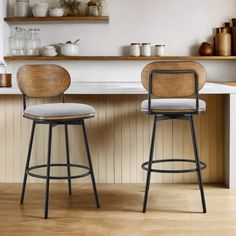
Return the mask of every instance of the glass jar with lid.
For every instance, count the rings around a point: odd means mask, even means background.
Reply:
[[[5,66],[3,62],[0,61],[0,88],[3,87],[11,87],[12,85],[12,75],[8,73],[7,72],[6,66]]]
[[[141,55],[141,44],[139,43],[131,43],[131,45],[130,52],[131,56],[138,57]]]
[[[160,45],[156,45],[155,48],[156,56],[165,56],[166,52],[166,45],[162,44],[158,44]]]
[[[39,55],[40,53],[41,42],[40,35],[40,29],[29,29],[27,33],[26,48],[26,55]]]
[[[14,56],[21,56],[25,55],[25,42],[26,32],[25,28],[20,27],[16,27],[14,33],[12,34],[14,35],[9,38],[10,50],[10,54]]]
[[[149,43],[142,43],[142,56],[147,56],[145,57],[151,56],[151,44]]]
[[[6,68],[3,62],[0,61],[0,74],[6,74]]]

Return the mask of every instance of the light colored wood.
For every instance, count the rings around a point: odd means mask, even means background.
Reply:
[[[179,159],[180,159],[184,157],[183,144],[184,146],[184,130],[183,128],[184,122],[182,122],[178,120],[174,120],[173,123],[173,152],[173,157]],[[182,174],[175,174],[177,175],[173,175],[173,183],[183,183],[184,179],[184,175]],[[182,163],[173,163],[173,168],[176,169],[184,169],[184,164]]]
[[[61,117],[55,116],[35,116],[25,113],[24,116],[26,118],[34,120],[45,120],[49,121],[56,120],[73,119],[79,119],[83,118],[84,119],[88,118],[92,118],[94,117],[94,113],[82,115],[76,116],[59,116]]]
[[[114,158],[109,158],[114,155],[114,146],[115,146],[113,137],[114,135],[114,112],[114,98],[113,96],[109,99],[107,96],[106,101],[106,122],[105,122],[107,137],[109,137],[110,141],[109,141],[108,145],[106,145],[107,163],[106,167],[107,177],[106,183],[114,183],[114,177],[115,167]]]
[[[99,122],[99,131],[103,130],[102,131],[104,132],[99,132],[99,139],[97,140],[99,144],[98,149],[99,157],[98,161],[99,161],[98,169],[99,177],[98,181],[101,183],[106,183],[107,179],[107,170],[106,172],[107,161],[106,148],[105,148],[107,145],[108,144],[105,142],[109,140],[106,138],[106,108],[105,106],[106,96],[99,96],[98,101],[99,99],[97,114]]]
[[[166,109],[152,109],[152,112],[163,113],[192,113],[196,112],[196,109],[175,109],[177,110],[173,109],[168,110]],[[205,112],[206,110],[206,108],[199,108],[199,114],[201,114]],[[142,109],[143,112],[148,112],[148,109]]]
[[[63,68],[61,66],[45,64],[46,65],[25,65],[20,68],[17,73],[17,79],[18,85],[22,93],[29,97],[40,98],[45,97],[49,97],[58,96],[64,93],[69,87],[71,82],[69,73]]]
[[[146,99],[146,95],[104,95],[98,96],[96,95],[66,96],[66,102],[77,102],[89,104],[96,108],[96,114],[95,118],[86,121],[86,125],[96,179],[99,183],[144,183],[146,179],[146,172],[141,169],[141,164],[148,160],[153,119],[143,114],[140,109],[141,102]],[[22,117],[22,105],[21,96],[16,95],[14,96],[0,96],[0,127],[1,139],[0,152],[0,182],[21,182],[22,180],[30,135],[32,122]],[[215,183],[224,183],[224,165],[225,161],[224,152],[223,103],[224,105],[225,95],[208,95],[200,97],[206,101],[208,108],[207,113],[196,118],[196,126],[200,158],[208,164],[208,168],[203,172],[204,182]],[[158,129],[155,152],[155,159],[160,159],[178,157],[193,158],[192,146],[189,125],[186,121],[175,121],[173,122],[163,121],[158,123],[157,131]],[[70,126],[69,133],[71,152],[71,160],[75,163],[82,163],[86,164],[85,148],[80,126]],[[48,132],[48,127],[44,125],[39,125],[36,130],[36,136],[33,151],[33,155],[31,164],[44,164],[46,160]],[[55,127],[53,131],[53,162],[66,162],[65,156],[64,127]],[[167,182],[189,183],[196,182],[196,174],[183,174],[179,175],[159,174],[153,173],[151,181],[160,183]],[[48,99],[38,98],[36,99],[30,99],[30,105],[42,103],[55,102],[55,99]],[[66,174],[66,169],[57,170],[55,167],[55,173]],[[90,183],[90,177],[77,181]],[[29,182],[42,182],[34,178],[29,178]],[[211,125],[209,120],[215,117],[215,120]],[[175,165],[171,165],[167,167],[173,168],[178,167]],[[159,167],[163,168],[163,164]]]
[[[154,96],[164,98],[181,98],[190,96],[194,95],[196,91],[195,84],[195,74],[187,74],[181,73],[183,74],[153,74],[152,89],[151,94]],[[194,62],[187,61],[185,62],[157,62],[151,63],[144,67],[141,80],[144,87],[149,92],[149,81],[150,73],[153,71],[194,71],[198,76],[199,91],[204,85],[206,80],[206,74],[205,70],[201,64]]]
[[[236,190],[230,191],[221,186],[205,186],[205,190],[208,206],[208,213],[202,215],[199,191],[197,185],[167,185],[169,184],[152,185],[149,193],[148,210],[146,214],[141,213],[144,190],[144,185],[134,185],[130,184],[114,185],[109,184],[103,185],[98,185],[102,208],[96,209],[91,188],[91,184],[73,184],[73,195],[68,197],[67,184],[52,184],[50,190],[49,220],[42,219],[43,213],[44,184],[30,184],[27,189],[24,206],[19,205],[19,197],[21,185],[17,184],[0,184],[0,207],[1,211],[0,220],[0,232],[1,236],[23,236],[27,235],[42,236],[56,236],[60,235],[73,236],[81,235],[96,236],[112,235],[113,236],[129,235],[142,236],[170,235],[179,236],[187,235],[196,236],[226,236],[234,236],[236,232],[235,218]]]
[[[204,97],[202,98],[207,100],[207,107],[208,107],[206,112],[205,115],[201,115],[200,118],[200,130],[201,136],[200,143],[198,143],[199,149],[199,153],[202,160],[203,161],[209,164],[210,164],[209,161],[210,161],[209,156],[210,155],[209,151],[204,148],[206,146],[210,147],[210,128],[209,130],[210,122],[210,113],[211,111],[210,106],[212,106],[212,104],[210,104],[211,100],[210,97],[206,96],[202,96]],[[203,174],[203,178],[207,181],[209,181],[210,175],[210,168],[207,168],[206,170],[202,172]],[[213,129],[212,132],[214,132]],[[215,150],[212,151],[215,152]],[[214,149],[216,148],[215,146]]]
[[[173,159],[173,120],[168,120],[170,121],[165,121],[163,125],[164,126],[163,139],[164,146],[163,147],[163,159]],[[164,173],[163,178],[163,182],[166,183],[173,183],[173,175],[171,174]],[[166,162],[168,163],[163,163],[163,169],[171,170],[173,169],[173,165],[174,164]]]
[[[109,56],[58,56],[54,57],[42,56],[6,56],[5,55],[4,60],[9,61],[64,61],[69,60],[78,61],[82,60],[85,61],[89,60],[88,61],[92,60],[92,61],[96,60],[100,61],[104,61],[108,60],[108,61],[112,60],[117,61],[139,61],[141,60],[148,61],[168,60],[166,61],[173,60],[236,60],[236,56],[227,56],[229,57],[223,56],[166,56],[160,57],[154,56],[146,57],[140,56],[142,57],[122,56],[111,56],[107,55]]]
[[[224,82],[216,82],[214,83],[221,84],[230,86],[234,86],[235,87],[236,86],[236,82],[234,81],[228,81]]]
[[[130,170],[131,168],[130,157],[130,117],[129,108],[130,100],[128,100],[124,97],[121,98],[122,108],[122,138],[122,161],[121,159],[122,165],[122,183],[129,183],[130,179]]]
[[[45,17],[7,17],[3,20],[9,24],[16,24],[25,23],[29,24],[48,23],[61,23],[61,22],[66,23],[77,22],[75,23],[82,22],[105,22],[103,23],[109,22],[109,17],[107,16],[95,16],[97,17],[91,16],[72,16],[56,17],[52,17],[49,16]]]
[[[143,121],[145,117],[142,113],[138,112],[140,108],[140,103],[142,100],[143,99],[139,96],[136,97],[136,102],[137,120],[137,126],[136,124],[137,134],[136,138],[137,142],[137,146],[136,151],[137,149],[137,155],[136,159],[137,159],[136,167],[137,171],[136,182],[139,183],[144,181],[144,173],[140,167],[144,161],[143,144],[144,132],[143,125]],[[159,150],[159,149],[160,148],[156,149]],[[159,134],[161,134],[160,132]]]

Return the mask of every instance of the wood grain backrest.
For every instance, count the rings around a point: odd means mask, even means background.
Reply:
[[[186,74],[154,74],[153,76],[152,89],[151,94],[157,97],[164,98],[178,98],[191,96],[195,94],[195,78],[194,74]],[[148,92],[149,88],[149,75],[154,71],[194,71],[198,75],[199,81],[199,90],[204,86],[206,79],[206,74],[205,70],[202,65],[196,62],[186,61],[188,62],[176,62],[156,62],[149,64],[143,69],[142,74],[142,83],[144,87]]]
[[[46,64],[44,65],[25,65],[20,68],[17,73],[17,77],[18,85],[22,93],[29,97],[35,98],[50,97],[58,96],[62,94],[69,88],[71,81],[69,73],[63,68],[57,65]]]

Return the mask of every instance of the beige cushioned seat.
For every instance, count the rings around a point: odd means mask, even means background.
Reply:
[[[165,112],[169,113],[174,112],[174,113],[183,112],[195,112],[196,108],[196,99],[152,99],[151,102],[151,108],[153,112]],[[203,100],[199,100],[199,112],[204,112],[206,109],[206,104]],[[144,100],[141,105],[142,111],[147,112],[148,112],[148,100]]]
[[[46,120],[54,120],[67,119],[86,118],[93,117],[95,114],[95,109],[91,106],[83,104],[75,103],[56,103],[52,104],[48,104],[34,105],[29,107],[25,109],[24,114],[25,117],[30,118]]]

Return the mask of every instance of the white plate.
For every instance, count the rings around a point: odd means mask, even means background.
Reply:
[[[42,56],[45,56],[54,57],[58,55],[57,53],[53,54],[48,54],[42,53]]]

